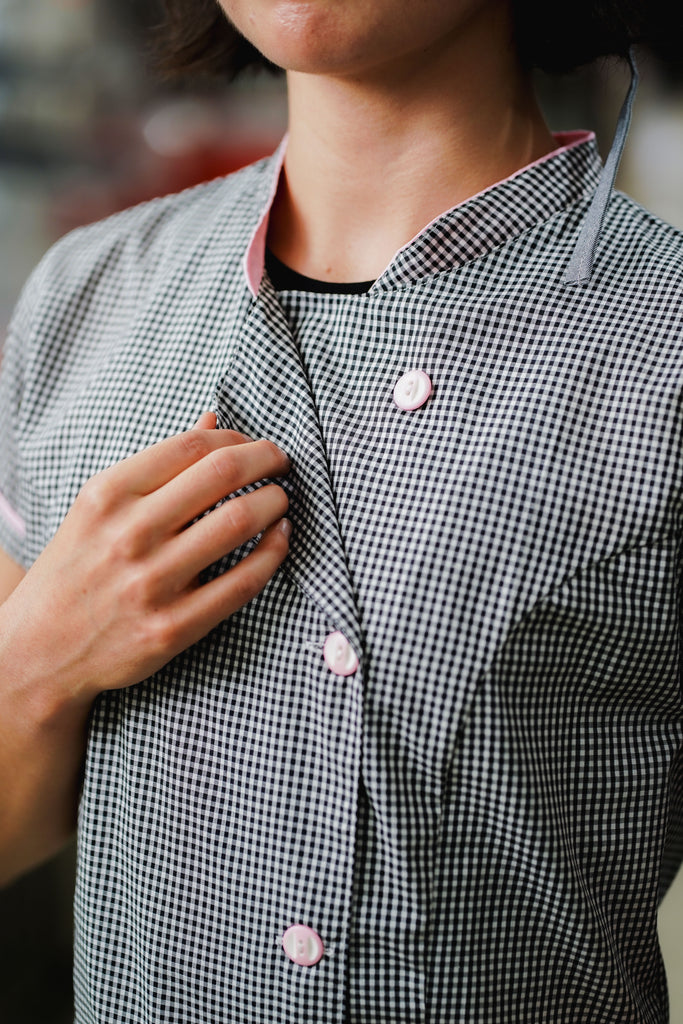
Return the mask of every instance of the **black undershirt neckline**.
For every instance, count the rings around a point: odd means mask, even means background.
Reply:
[[[351,282],[327,282],[308,277],[293,270],[277,258],[270,249],[266,247],[265,260],[265,265],[268,276],[276,292],[290,290],[334,294],[362,294],[368,292],[375,281]]]

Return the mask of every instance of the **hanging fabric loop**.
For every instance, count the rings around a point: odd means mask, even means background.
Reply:
[[[596,250],[630,125],[633,106],[639,79],[632,47],[627,54],[631,71],[631,82],[620,112],[613,142],[580,232],[578,240],[562,283],[569,285],[586,284],[591,280]]]

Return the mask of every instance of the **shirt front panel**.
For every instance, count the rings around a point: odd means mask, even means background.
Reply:
[[[618,297],[588,330],[580,303],[532,275],[523,296],[499,270],[513,258],[511,247],[433,285],[430,304],[416,316],[420,298],[324,296],[293,292],[280,296],[314,390],[339,512],[340,530],[358,604],[365,656],[363,767],[349,1007],[351,1020],[382,1019],[366,1000],[370,978],[420,965],[412,998],[436,1020],[446,1021],[457,1004],[466,1020],[572,1020],[584,999],[594,1020],[659,1011],[665,998],[656,938],[656,914],[661,860],[669,821],[668,778],[680,738],[680,697],[676,653],[667,640],[677,631],[678,520],[674,505],[680,484],[673,449],[660,461],[663,438],[673,427],[682,371],[659,361],[661,339],[647,343],[647,313],[615,331],[604,326],[620,317]],[[403,413],[392,401],[393,386],[406,369],[426,369],[434,385],[434,396],[419,410]],[[384,996],[385,1019],[399,1019],[406,997],[404,989]],[[530,328],[526,310],[544,307],[544,326]],[[639,827],[624,827],[624,806],[637,808]],[[475,876],[478,901],[457,900]],[[600,998],[591,988],[595,977],[611,978]],[[517,960],[522,920],[527,962]],[[587,971],[577,977],[575,959],[579,945]],[[386,939],[401,932],[399,948]]]
[[[321,655],[325,639],[334,627],[282,572],[261,596],[145,684],[99,698],[93,713],[79,823],[79,864],[76,904],[76,988],[78,1021],[119,1022],[287,1021],[294,1006],[303,1019],[334,1023],[343,1019],[348,926],[352,895],[353,846],[348,842],[356,823],[362,674],[346,680],[331,678]],[[325,957],[313,970],[294,966],[282,950],[282,935],[292,924],[312,925],[325,941]]]
[[[596,171],[585,148],[522,177],[433,225],[414,274],[410,247],[366,297],[276,298],[265,279],[255,300],[246,289],[239,265],[264,192],[256,170],[193,196],[131,215],[121,231],[88,232],[67,261],[52,267],[29,314],[18,319],[27,350],[12,346],[21,457],[12,471],[27,527],[24,559],[35,558],[91,471],[192,421],[212,400],[222,425],[273,438],[293,457],[288,487],[294,528],[291,557],[260,598],[150,681],[99,701],[93,719],[81,813],[77,915],[78,1022],[250,1020],[529,1022],[624,1019],[663,1022],[667,1012],[654,931],[654,909],[666,836],[673,833],[680,720],[675,609],[680,452],[680,246],[670,233],[617,197],[591,290],[563,290],[559,284]],[[313,968],[296,967],[281,952],[280,935],[293,922],[319,929],[327,955]],[[398,375],[416,366],[430,373],[433,397],[413,414],[396,409],[390,395]],[[345,631],[361,660],[359,672],[344,680],[324,667],[323,641],[336,628]],[[228,569],[239,552],[211,570]]]

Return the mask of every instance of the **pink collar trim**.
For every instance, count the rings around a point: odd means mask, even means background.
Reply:
[[[244,257],[243,266],[247,283],[253,297],[257,296],[263,276],[265,267],[265,260],[266,240],[270,213],[279,184],[287,146],[288,136],[286,133],[273,157],[272,180],[269,194],[258,222],[253,232]]]
[[[244,258],[243,265],[246,281],[252,296],[256,299],[264,273],[266,242],[270,213],[278,187],[286,152],[288,136],[286,134],[273,157],[271,189],[258,222],[251,236]],[[465,200],[466,202],[485,194],[499,185],[512,180],[519,175],[556,157],[562,153],[594,139],[594,132],[578,130],[568,132],[554,133],[553,137],[558,144],[557,148],[540,158]],[[402,252],[443,216],[448,211],[444,211],[423,227],[417,235],[397,252]]]

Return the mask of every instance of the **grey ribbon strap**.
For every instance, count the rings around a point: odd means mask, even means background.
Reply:
[[[603,169],[591,203],[582,226],[577,243],[564,278],[563,284],[586,284],[591,278],[596,249],[621,158],[630,124],[633,104],[639,79],[633,52],[630,48],[628,56],[631,72],[631,83],[620,112],[613,143]]]

